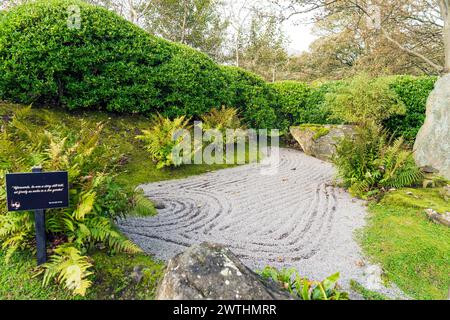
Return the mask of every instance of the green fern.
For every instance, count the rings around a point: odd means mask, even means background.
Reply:
[[[165,118],[159,114],[153,116],[150,125],[151,129],[143,131],[143,134],[135,137],[144,142],[145,146],[151,157],[151,159],[157,163],[157,168],[159,169],[170,166],[176,166],[180,164],[173,156],[175,146],[179,145],[186,137],[186,134],[182,134],[178,138],[174,139],[176,133],[189,129],[189,120],[183,116],[173,119]]]
[[[87,277],[91,274],[89,259],[84,254],[96,244],[103,243],[108,249],[119,252],[139,252],[139,248],[120,234],[112,225],[111,207],[117,207],[124,211],[129,209],[129,200],[127,194],[113,184],[111,158],[119,158],[114,151],[99,143],[103,126],[100,122],[94,126],[82,125],[82,129],[77,132],[56,122],[50,122],[44,111],[42,118],[30,120],[30,108],[25,108],[18,111],[10,121],[0,128],[0,244],[8,259],[15,251],[27,249],[35,250],[34,231],[34,221],[32,213],[26,212],[10,214],[6,213],[6,196],[4,186],[4,175],[8,172],[30,172],[32,165],[41,164],[45,171],[67,170],[69,174],[71,201],[69,208],[48,210],[46,216],[46,224],[50,239],[55,238],[59,240],[54,245],[64,242],[51,253],[50,261],[45,267],[44,284],[48,284],[51,279],[55,279],[75,294],[83,295],[91,284]]]
[[[422,172],[415,164],[411,151],[407,150],[403,138],[395,140],[390,136],[376,124],[367,124],[363,127],[358,128],[355,137],[347,137],[342,140],[337,147],[337,155],[334,161],[338,169],[338,173],[352,194],[363,197],[375,190],[380,189],[400,188],[413,185],[420,182],[423,178]]]
[[[43,265],[41,272],[44,272],[43,285],[48,285],[51,279],[55,279],[58,283],[62,283],[69,290],[76,294],[84,296],[87,289],[93,284],[88,278],[92,273],[91,269],[92,265],[87,257],[82,255],[78,249],[70,245],[64,245],[55,249],[54,253],[51,257],[49,262]]]

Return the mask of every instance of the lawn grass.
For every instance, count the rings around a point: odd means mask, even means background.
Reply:
[[[164,264],[145,254],[121,254],[109,255],[101,250],[91,254],[94,266],[94,275],[90,277],[94,285],[89,289],[86,297],[74,296],[68,291],[53,283],[47,286],[42,286],[42,276],[36,276],[36,264],[34,255],[29,252],[19,252],[14,254],[8,263],[5,260],[4,254],[0,252],[0,300],[80,300],[84,299],[103,300],[110,300],[135,299],[144,300],[153,299],[159,281],[163,274]],[[142,279],[137,283],[133,276],[134,268],[142,274]]]
[[[388,280],[394,282],[407,294],[416,299],[447,299],[450,282],[450,228],[430,222],[423,211],[423,207],[450,211],[449,204],[444,205],[434,197],[439,190],[409,189],[402,189],[386,195],[384,199],[378,204],[370,204],[369,209],[370,213],[368,227],[363,231],[362,242],[364,250],[376,263],[380,263],[385,271]],[[412,197],[410,202],[403,195],[411,192],[416,195],[421,195],[421,199]],[[423,201],[418,203],[417,199]]]
[[[365,300],[379,300],[377,301],[384,300],[389,300],[387,297],[379,293],[369,290],[362,285],[358,282],[354,280],[351,280],[350,283],[351,289],[356,292],[360,294],[364,299]]]
[[[73,299],[71,293],[56,285],[52,284],[46,287],[42,287],[42,277],[34,277],[36,265],[35,258],[30,252],[18,252],[13,255],[8,263],[6,263],[4,253],[0,251],[0,300],[60,300]]]

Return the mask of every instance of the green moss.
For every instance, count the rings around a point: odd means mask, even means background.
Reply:
[[[57,123],[61,122],[68,126],[75,128],[79,128],[82,126],[95,126],[99,121],[105,124],[101,140],[101,142],[111,148],[116,148],[122,155],[122,159],[111,159],[116,160],[121,164],[116,169],[117,174],[116,180],[122,187],[133,191],[137,186],[141,184],[173,179],[180,179],[220,169],[226,168],[231,166],[225,164],[209,165],[205,164],[201,165],[186,165],[175,168],[170,168],[157,169],[155,164],[151,160],[149,155],[140,141],[134,138],[143,130],[148,128],[150,124],[149,118],[139,115],[119,115],[119,114],[94,111],[74,112],[69,113],[61,109],[47,108],[32,108],[32,115],[33,121],[37,124],[52,122]],[[0,102],[0,116],[12,116],[16,110],[24,107],[20,105],[8,104]],[[250,157],[247,149],[246,160]]]
[[[358,282],[354,280],[351,280],[350,283],[351,289],[358,293],[366,300],[390,300],[385,296],[383,295],[373,291],[369,290],[363,286]]]
[[[102,252],[98,252],[92,255],[94,261],[95,275],[92,288],[89,292],[87,298],[98,300],[150,300],[154,298],[157,286],[163,274],[164,266],[162,262],[156,261],[149,256],[144,254],[137,254],[133,255],[125,254],[118,254],[110,256]],[[141,278],[138,283],[136,278]]]
[[[446,299],[448,294],[448,287],[450,279],[449,267],[450,263],[450,229],[445,226],[436,224],[428,220],[421,209],[434,201],[424,197],[430,190],[416,189],[401,189],[392,194],[388,194],[385,199],[378,204],[371,204],[369,208],[370,214],[368,226],[364,230],[362,234],[362,244],[366,253],[372,258],[373,262],[381,264],[388,279],[398,285],[406,294],[418,299]],[[420,201],[410,201],[402,195],[407,192],[415,192],[423,197]]]
[[[315,133],[313,137],[314,140],[317,140],[324,136],[328,135],[330,131],[330,128],[322,125],[312,124],[304,124],[297,127],[300,128],[298,129],[312,131]]]
[[[382,203],[386,205],[392,206],[399,206],[407,208],[418,209],[426,210],[430,208],[440,213],[450,212],[450,202],[446,202],[440,194],[440,190],[443,188],[404,188],[406,189],[397,190],[389,193],[383,198]]]

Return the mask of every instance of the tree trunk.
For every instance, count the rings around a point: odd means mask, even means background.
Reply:
[[[444,37],[445,59],[445,68],[444,73],[450,73],[450,14],[448,14],[445,21],[444,32],[443,31]]]
[[[444,74],[449,73],[450,73],[450,1],[448,0],[439,0],[441,15],[444,21],[443,38],[444,36],[444,51],[445,57]]]
[[[183,19],[182,23],[181,38],[180,42],[183,44],[186,44],[185,41],[186,36],[187,32],[187,26],[186,28],[187,22],[188,9],[187,6],[187,1],[184,1],[184,6]]]
[[[240,32],[241,31],[237,30],[235,38],[235,63],[236,67],[240,67],[240,63],[239,50]]]

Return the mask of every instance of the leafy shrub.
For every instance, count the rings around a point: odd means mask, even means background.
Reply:
[[[239,118],[237,109],[233,108],[228,108],[224,106],[220,109],[213,108],[211,111],[201,116],[202,124],[204,130],[213,129],[219,130],[224,133],[226,129],[237,129],[241,127],[240,119]]]
[[[215,130],[221,133],[225,144],[233,143],[237,141],[237,135],[235,134],[232,136],[227,135],[227,129],[232,129],[236,130],[241,128],[241,123],[239,118],[237,109],[233,108],[228,108],[223,106],[221,109],[217,109],[213,108],[210,112],[202,116],[201,117],[203,130]],[[210,142],[214,141],[214,137],[211,137]]]
[[[331,81],[327,82],[321,83],[316,83],[311,85],[311,91],[307,98],[306,103],[305,103],[308,109],[308,111],[301,120],[304,123],[327,124],[339,124],[343,122],[343,120],[337,117],[333,118],[331,116],[331,112],[326,104],[326,98],[327,94],[331,94],[335,92],[341,88],[345,85],[345,81]]]
[[[399,76],[391,78],[390,87],[399,97],[406,107],[406,111],[404,115],[394,115],[390,117],[383,122],[384,127],[388,129],[392,133],[394,133],[398,136],[402,136],[407,140],[413,142],[425,120],[426,105],[428,97],[433,89],[437,78],[435,77],[423,77]]]
[[[348,300],[348,294],[338,290],[337,282],[339,278],[339,272],[327,278],[321,282],[315,281],[311,281],[305,278],[300,277],[298,273],[295,269],[284,269],[280,271],[272,267],[268,266],[259,273],[266,280],[270,279],[281,285],[281,287],[288,291],[292,296],[300,300]]]
[[[0,23],[0,98],[20,103],[55,104],[71,109],[89,108],[120,112],[152,114],[158,113],[171,118],[182,116],[197,117],[224,104],[237,108],[242,115],[245,123],[256,128],[272,128],[276,125],[273,90],[258,76],[238,68],[217,65],[207,56],[191,48],[155,37],[104,8],[90,5],[80,0],[39,0],[30,4],[15,7],[6,13]],[[67,27],[68,9],[69,5],[78,5],[81,13],[81,29],[71,29]]]
[[[272,83],[271,86],[275,91],[276,95],[276,111],[278,119],[277,123],[279,128],[285,131],[291,126],[295,126],[306,123],[325,124],[333,124],[343,122],[339,119],[330,119],[330,112],[325,104],[325,100],[326,94],[334,92],[344,84],[340,81],[333,81],[315,84],[310,85],[302,82],[290,81]]]
[[[114,156],[114,149],[100,146],[99,141],[102,128],[101,123],[93,130],[84,127],[80,132],[75,132],[60,124],[46,124],[40,119],[29,118],[29,108],[16,112],[11,121],[5,122],[0,131],[0,243],[8,258],[17,250],[34,249],[34,221],[32,212],[17,212],[13,214],[6,213],[5,172],[29,172],[33,166],[40,164],[45,171],[67,170],[69,174],[70,198],[70,208],[48,210],[46,216],[46,224],[52,251],[50,262],[43,267],[45,285],[53,277],[75,293],[83,295],[90,284],[88,277],[90,273],[91,264],[85,253],[97,243],[102,243],[112,250],[122,252],[135,252],[140,251],[134,244],[127,240],[114,229],[111,219],[117,216],[119,208],[125,208],[128,200],[110,179],[112,174],[110,161]],[[116,195],[112,199],[111,194]]]
[[[158,169],[169,166],[177,166],[180,164],[178,160],[174,158],[175,151],[175,146],[180,145],[186,137],[186,135],[191,133],[182,131],[189,129],[189,119],[187,119],[183,116],[177,118],[173,120],[166,118],[159,114],[153,116],[150,125],[151,129],[147,130],[144,130],[142,135],[138,135],[136,138],[144,142],[146,148],[150,154],[153,161],[156,161]],[[179,135],[178,133],[183,133]]]
[[[253,128],[272,129],[279,128],[277,121],[278,120],[274,109],[275,105],[275,93],[271,87],[260,77],[247,71],[236,67],[226,66],[220,66],[227,79],[228,82],[227,86],[229,91],[228,102],[226,105],[237,108],[245,124]]]
[[[359,196],[373,195],[380,189],[398,188],[412,185],[419,182],[423,178],[422,173],[416,165],[411,152],[405,147],[403,138],[392,141],[379,125],[368,124],[364,127],[358,127],[355,137],[346,137],[338,144],[336,155],[334,161],[338,169],[339,176],[352,193]]]
[[[277,113],[280,120],[279,124],[283,129],[287,129],[289,126],[301,124],[307,116],[308,112],[306,102],[311,90],[310,86],[307,84],[302,82],[288,81],[283,82],[278,82],[271,85],[275,90],[277,94]]]
[[[207,56],[191,48],[155,37],[108,10],[77,0],[40,0],[29,4],[17,6],[6,12],[0,22],[0,98],[22,103],[57,104],[71,109],[88,108],[122,112],[162,113],[167,116],[198,115],[228,102],[230,96],[226,77],[218,66]],[[81,29],[73,29],[67,27],[68,9],[70,5],[77,5],[81,11]]]
[[[380,123],[391,116],[399,114],[404,114],[406,110],[404,105],[397,94],[390,89],[390,81],[386,78],[380,78],[372,79],[363,74],[352,79],[347,83],[332,93],[327,93],[325,104],[332,114],[330,118],[337,119],[341,119],[348,123],[355,124],[362,124],[370,122]]]

